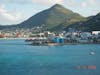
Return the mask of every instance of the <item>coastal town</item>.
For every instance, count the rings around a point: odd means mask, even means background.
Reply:
[[[85,32],[79,31],[64,31],[54,32],[42,30],[40,29],[42,28],[38,27],[36,28],[28,29],[24,30],[24,29],[12,31],[9,31],[5,30],[7,31],[1,30],[0,33],[0,38],[6,39],[11,38],[15,39],[16,38],[20,38],[18,39],[22,38],[20,39],[24,38],[26,42],[32,42],[33,45],[60,45],[69,44],[84,43],[82,44],[89,43],[87,44],[92,43],[100,43],[100,31]]]
[[[0,0],[0,75],[100,75],[100,0]]]

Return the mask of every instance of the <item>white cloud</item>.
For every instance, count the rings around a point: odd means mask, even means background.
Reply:
[[[98,0],[88,0],[88,3],[91,5],[97,6],[100,5],[100,1]]]
[[[15,12],[11,12],[5,9],[5,5],[1,5],[0,8],[0,24],[3,24],[1,23],[6,24],[10,24],[19,22],[22,18],[22,14],[19,12],[13,11]]]
[[[65,4],[69,6],[76,6],[77,4],[78,3],[74,1],[76,0],[65,0]]]
[[[56,3],[60,4],[64,3],[64,0],[0,0],[2,4],[3,3],[12,3],[25,4],[29,4],[27,3],[33,4],[31,3],[35,4],[44,5],[56,4]]]
[[[25,4],[32,3],[32,0],[0,0],[1,3],[14,3],[21,4]]]
[[[88,1],[83,1],[82,3],[83,7],[87,7],[85,6],[92,7],[99,7],[100,5],[100,0],[86,0]]]
[[[88,0],[89,3],[93,5],[96,4],[96,0]]]
[[[90,9],[98,8],[100,5],[100,0],[83,0],[85,1],[81,1],[79,5],[81,7],[84,9],[85,8],[87,9],[92,8]],[[78,4],[77,3],[77,5],[78,5]]]
[[[63,4],[64,2],[64,0],[41,0],[43,1],[37,0],[33,0],[31,1],[35,4],[46,5],[59,4]]]
[[[82,8],[87,8],[88,4],[86,2],[82,2],[81,4]]]

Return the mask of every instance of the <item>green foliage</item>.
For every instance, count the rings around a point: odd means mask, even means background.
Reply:
[[[82,31],[100,31],[100,13],[95,16],[91,16],[93,17],[87,19],[87,21],[76,23],[73,24],[68,27],[67,30],[70,26],[70,28],[74,28]]]

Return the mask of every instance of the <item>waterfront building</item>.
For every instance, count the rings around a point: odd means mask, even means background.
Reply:
[[[89,32],[83,32],[81,33],[80,34],[81,38],[84,39],[89,39],[87,38],[92,37],[92,34]]]
[[[92,31],[92,34],[97,35],[99,35],[100,33],[100,31]]]

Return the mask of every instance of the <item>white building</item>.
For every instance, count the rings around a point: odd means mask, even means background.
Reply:
[[[3,34],[1,32],[0,30],[0,34]]]
[[[87,38],[92,37],[92,34],[89,32],[82,32],[80,35],[82,39],[89,39]]]
[[[56,35],[54,34],[56,33],[49,33],[48,35],[48,39],[54,39]]]
[[[96,35],[100,34],[100,31],[92,31],[92,34]]]

